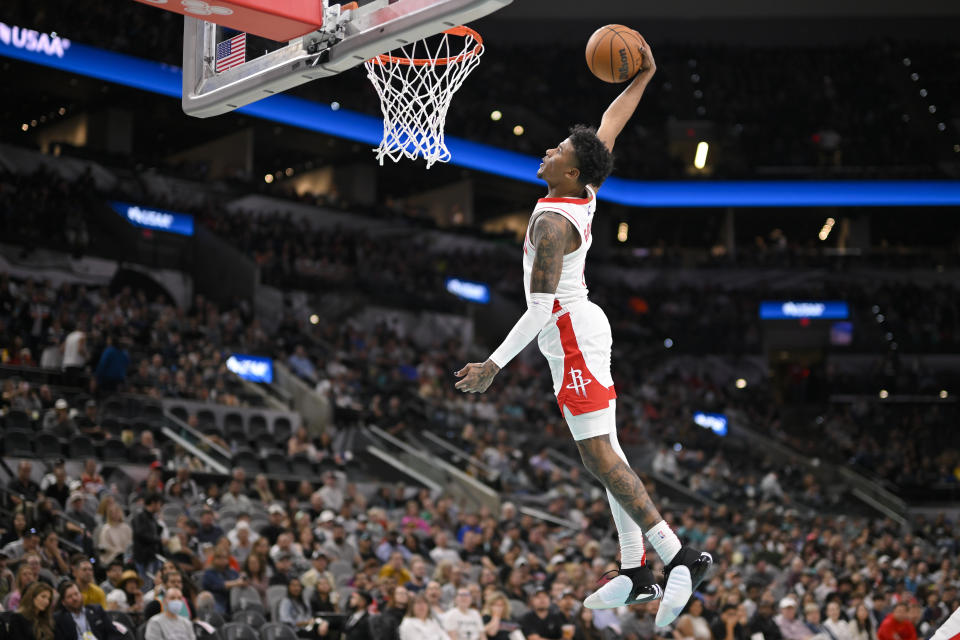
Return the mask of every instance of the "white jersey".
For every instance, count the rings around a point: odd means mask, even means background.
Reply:
[[[587,253],[592,243],[591,227],[596,205],[596,195],[592,187],[586,186],[588,198],[543,198],[539,200],[531,216],[531,223],[542,213],[548,211],[562,215],[574,226],[580,237],[580,245],[577,250],[564,256],[561,275],[556,292],[556,299],[562,307],[587,299],[588,291],[585,280],[585,264]],[[530,236],[532,224],[529,223],[524,243],[523,273],[524,281],[524,292],[529,304],[531,274],[536,252]]]
[[[570,221],[579,234],[581,242],[577,250],[564,256],[561,275],[553,306],[553,320],[542,329],[538,337],[538,345],[550,368],[559,407],[569,424],[576,440],[597,435],[585,431],[571,422],[571,417],[608,409],[616,396],[610,368],[612,337],[609,323],[601,308],[589,301],[585,277],[585,260],[592,242],[591,228],[596,205],[596,192],[588,185],[586,198],[543,198],[538,201],[530,220],[546,211],[558,213]],[[530,283],[536,250],[530,238],[530,225],[528,225],[523,262],[525,295],[529,298]],[[611,425],[604,420],[602,432],[607,433]]]

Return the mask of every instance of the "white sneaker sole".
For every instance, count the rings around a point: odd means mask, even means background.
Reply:
[[[583,603],[584,607],[595,610],[606,609],[612,609],[624,606],[628,606],[626,602],[622,598],[616,601],[606,601],[600,597],[602,589],[588,596]],[[653,585],[656,589],[656,594],[652,597],[641,602],[635,602],[630,604],[643,604],[647,602],[651,602],[660,598],[662,596],[659,585]]]
[[[692,581],[690,571],[688,567],[681,565],[672,570],[664,590],[664,594],[657,612],[655,622],[657,627],[664,627],[673,623],[683,610],[692,595]]]

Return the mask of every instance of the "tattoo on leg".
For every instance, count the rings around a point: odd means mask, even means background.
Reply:
[[[628,515],[646,531],[662,520],[662,518],[638,476],[613,450],[607,435],[576,441],[585,466],[612,494]]]

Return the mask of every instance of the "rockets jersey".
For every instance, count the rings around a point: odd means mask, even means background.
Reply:
[[[593,187],[587,186],[588,198],[540,198],[531,216],[532,222],[543,212],[549,211],[564,216],[578,232],[581,240],[580,245],[574,252],[564,255],[562,270],[556,293],[556,302],[565,307],[572,303],[587,300],[588,291],[585,281],[585,262],[588,251],[592,243],[591,227],[596,205],[596,195]],[[524,293],[529,305],[530,283],[536,250],[531,238],[532,224],[528,224],[524,245],[523,269]]]

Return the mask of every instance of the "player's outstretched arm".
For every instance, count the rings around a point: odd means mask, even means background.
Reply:
[[[656,64],[650,45],[641,37],[643,44],[643,66],[628,86],[611,104],[603,115],[597,135],[609,150],[613,150],[616,139],[634,113],[646,88],[656,71]]]
[[[569,233],[573,231],[570,223],[561,215],[549,212],[538,215],[531,236],[536,252],[532,269],[528,310],[518,321],[501,345],[484,363],[470,363],[454,374],[462,379],[454,386],[464,392],[483,393],[489,388],[496,374],[534,338],[552,318],[554,299],[561,275],[564,256]]]

